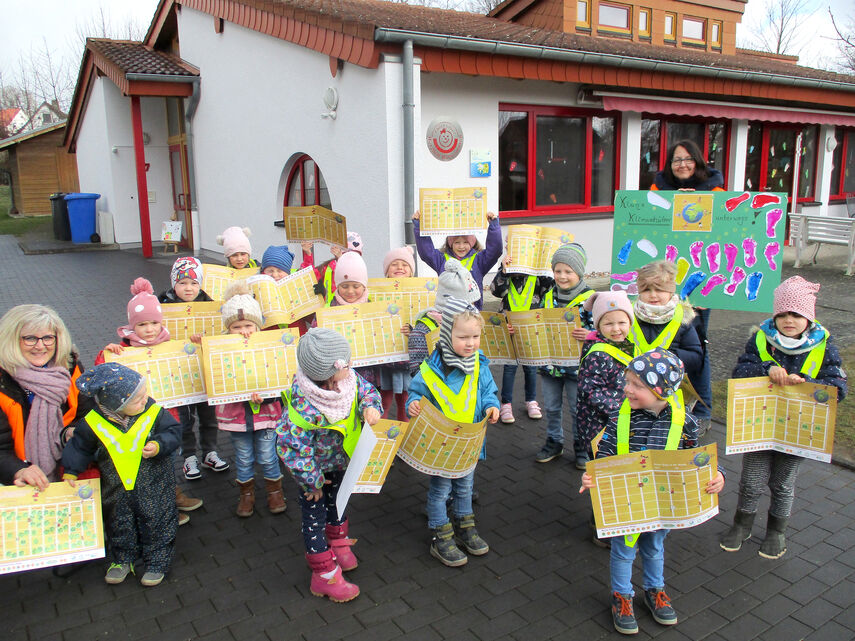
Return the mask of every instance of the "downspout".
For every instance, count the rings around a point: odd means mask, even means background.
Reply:
[[[410,38],[403,42],[402,77],[403,138],[404,156],[403,160],[404,172],[404,214],[405,240],[406,244],[412,246],[415,254],[415,240],[412,216],[414,212],[414,98],[413,42]],[[415,276],[418,272],[418,261],[415,260],[416,270]]]
[[[194,151],[192,121],[200,100],[200,77],[193,78],[193,91],[187,102],[185,110],[186,138],[186,146],[188,166],[188,188],[192,197],[190,205],[191,225],[194,221],[194,210],[196,213],[196,218],[198,221],[198,207],[195,198],[196,193],[195,176],[195,155]],[[198,254],[201,244],[198,232],[198,223],[192,231],[193,245],[193,251],[194,255]]]

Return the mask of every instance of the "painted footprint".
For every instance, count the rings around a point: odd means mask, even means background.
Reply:
[[[764,256],[768,263],[770,271],[776,271],[778,267],[774,258],[780,251],[780,246],[778,242],[771,242],[766,245],[764,252]]]
[[[757,299],[759,289],[762,283],[763,276],[762,272],[757,271],[752,273],[747,277],[746,288],[746,293],[748,301],[753,301]]]
[[[680,284],[683,280],[688,272],[690,265],[689,261],[681,256],[677,261],[677,266],[676,283]]]
[[[739,286],[746,278],[746,273],[741,267],[737,266],[733,270],[730,281],[724,288],[724,293],[728,295],[733,296]]]
[[[666,245],[666,260],[670,262],[675,262],[678,254],[678,249],[674,245]]]
[[[671,209],[671,202],[666,199],[654,191],[647,191],[647,199],[650,204],[660,208],[667,209],[665,210]]]
[[[772,204],[780,204],[781,200],[779,196],[770,194],[756,194],[752,200],[751,207],[755,209],[759,209],[767,205]]]
[[[706,284],[701,291],[702,296],[707,296],[717,286],[727,282],[727,277],[721,274],[717,274],[710,277]]]
[[[644,252],[653,258],[656,258],[658,255],[658,250],[653,242],[645,238],[639,241],[636,246],[640,250]]]
[[[684,283],[680,293],[680,298],[683,299],[687,298],[706,278],[707,274],[701,271],[696,271],[689,276]]]
[[[744,192],[744,193],[738,196],[727,199],[725,203],[725,207],[728,212],[732,212],[736,207],[750,198],[750,194],[748,192]]]
[[[746,267],[753,267],[755,264],[757,259],[756,254],[757,244],[753,238],[750,237],[743,239],[742,244],[744,255],[744,263]]]
[[[631,282],[636,280],[637,276],[637,271],[632,271],[627,273],[619,274],[612,274],[612,279],[623,282]]]
[[[701,256],[703,249],[704,245],[703,241],[693,241],[690,246],[690,255],[693,263],[695,267],[701,267]]]
[[[716,242],[707,246],[706,251],[706,256],[707,262],[710,272],[718,272],[720,265],[720,244]]]
[[[726,272],[734,272],[735,262],[739,251],[736,245],[732,243],[725,243],[724,248],[724,252],[726,260]]]
[[[776,238],[776,226],[783,216],[783,211],[779,208],[770,209],[766,214],[766,233],[768,238]]]
[[[628,259],[632,247],[633,241],[629,239],[622,247],[618,253],[617,258],[618,262],[622,265],[625,265]]]
[[[611,291],[622,291],[629,295],[637,295],[638,293],[637,283],[631,283],[627,284],[619,283],[613,283],[610,288]]]

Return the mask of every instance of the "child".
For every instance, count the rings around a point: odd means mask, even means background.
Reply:
[[[353,250],[362,256],[363,248],[361,236],[356,232],[348,231],[347,236],[347,246],[344,250],[336,245],[330,247],[333,258],[317,266],[314,265],[313,244],[309,242],[303,242],[301,246],[303,251],[303,261],[300,268],[313,267],[318,283],[324,286],[327,305],[331,301],[336,288],[336,283],[334,279],[334,274],[337,262],[343,253]]]
[[[181,452],[184,456],[183,473],[187,480],[201,479],[200,461],[197,453],[201,444],[202,457],[201,466],[216,472],[223,472],[229,470],[229,464],[218,456],[217,449],[217,440],[218,428],[214,408],[205,402],[201,402],[188,405],[179,406],[169,410],[182,426],[182,443]],[[161,303],[199,302],[212,301],[209,295],[200,288],[203,278],[203,265],[196,257],[180,257],[174,262],[170,276],[172,287],[158,297]],[[193,429],[197,416],[199,424],[199,443]]]
[[[552,365],[538,369],[543,378],[542,386],[547,415],[546,442],[535,458],[536,462],[546,463],[563,454],[564,432],[562,424],[564,398],[566,394],[570,416],[573,424],[572,429],[576,468],[583,470],[588,459],[587,447],[580,438],[576,421],[578,366],[558,367]],[[595,292],[584,282],[584,273],[587,257],[584,248],[576,242],[558,247],[551,260],[555,286],[544,295],[543,308],[568,307],[580,305]],[[590,313],[580,307],[580,316],[585,328],[577,328],[572,331],[573,338],[583,341],[593,327]]]
[[[450,258],[455,258],[461,262],[463,266],[471,272],[479,291],[479,298],[474,305],[480,310],[483,304],[482,295],[484,275],[496,264],[502,253],[502,242],[501,227],[495,213],[488,211],[487,216],[489,222],[484,251],[474,235],[448,236],[441,251],[436,249],[430,236],[420,236],[419,229],[420,212],[416,211],[413,216],[416,245],[419,256],[438,274],[442,273],[445,262]]]
[[[234,269],[253,269],[258,268],[258,262],[251,258],[251,247],[249,239],[251,232],[250,228],[246,227],[242,228],[235,226],[227,228],[221,235],[216,236],[216,242],[223,246],[223,251],[228,266]]]
[[[338,519],[336,501],[339,487],[361,431],[361,421],[373,426],[381,417],[382,408],[377,390],[350,367],[351,351],[348,342],[335,331],[325,328],[314,328],[301,338],[297,347],[298,370],[287,398],[288,406],[277,424],[277,453],[300,487],[300,501],[302,512],[302,528],[308,564],[312,571],[310,591],[317,596],[327,596],[335,602],[348,602],[359,595],[359,588],[344,579],[342,572],[357,568],[358,562],[350,548],[356,541],[348,538],[348,519]]]
[[[430,401],[450,419],[470,423],[480,421],[486,417],[490,423],[496,423],[499,417],[498,391],[489,369],[489,362],[479,350],[483,319],[475,307],[459,299],[449,298],[444,301],[439,339],[436,349],[420,367],[410,386],[407,408],[408,415],[414,418],[420,414],[422,396]],[[468,557],[455,543],[455,537],[471,555],[485,555],[490,548],[476,530],[472,502],[474,470],[464,477],[452,479],[431,475],[427,499],[428,524],[433,534],[430,553],[448,567],[458,567],[467,563]],[[454,526],[448,520],[446,501],[452,495]],[[471,403],[471,394],[477,389],[475,403]]]
[[[625,399],[619,410],[611,412],[597,452],[597,458],[649,449],[668,449],[667,442],[672,440],[672,430],[679,430],[679,440],[673,449],[686,449],[697,447],[697,423],[693,416],[686,412],[678,389],[684,375],[683,365],[674,354],[661,347],[633,358],[626,371]],[[664,626],[677,624],[677,616],[664,589],[664,545],[667,529],[660,530],[641,533],[633,546],[627,545],[624,537],[618,536],[611,539],[610,575],[612,596],[611,607],[615,629],[622,634],[634,634],[639,631],[633,611],[632,565],[637,551],[642,557],[644,601],[656,621]],[[717,476],[706,484],[706,492],[711,494],[720,492],[724,484],[724,476],[720,467]],[[586,472],[582,477],[581,492],[594,486],[592,475]],[[620,429],[626,420],[628,430]]]
[[[97,461],[100,471],[102,505],[109,544],[108,558],[111,562],[104,581],[109,584],[120,584],[134,570],[133,563],[141,557],[146,567],[140,583],[147,587],[159,585],[171,566],[178,524],[176,506],[173,497],[176,488],[171,456],[181,439],[181,426],[148,395],[145,380],[135,371],[116,363],[100,364],[79,377],[76,384],[81,393],[94,398],[96,407],[75,424],[73,435],[62,453],[63,477],[73,487],[78,476],[90,462]]]
[[[773,318],[765,320],[747,344],[733,372],[733,378],[768,376],[776,385],[793,385],[805,382],[814,382],[837,387],[838,403],[847,394],[847,379],[837,347],[833,343],[829,331],[815,320],[815,300],[821,285],[809,282],[799,276],[794,276],[781,283],[774,291]],[[743,541],[749,539],[763,486],[768,485],[771,495],[766,534],[759,551],[761,558],[779,559],[786,551],[785,531],[792,507],[796,480],[802,457],[771,450],[744,453],[737,505],[733,525],[720,542],[721,548],[730,552],[739,550]]]
[[[237,471],[237,483],[240,489],[240,499],[235,513],[240,517],[249,517],[254,513],[255,495],[254,465],[257,461],[263,469],[268,508],[271,514],[279,514],[287,509],[282,488],[282,477],[275,449],[275,426],[282,413],[282,404],[279,398],[263,399],[255,392],[250,401],[240,401],[216,406],[216,416],[221,430],[229,432],[234,446]],[[222,310],[223,322],[227,334],[239,334],[246,338],[263,328],[262,313],[259,304],[251,294],[244,280],[233,284],[226,290]]]
[[[271,276],[277,282],[290,275],[292,268],[294,258],[294,254],[289,250],[287,246],[269,246],[263,254],[259,273]]]
[[[490,287],[493,295],[502,299],[502,311],[526,311],[541,307],[543,297],[554,285],[552,278],[535,276],[521,273],[507,272],[511,265],[511,256],[509,255],[500,263],[500,267]],[[512,403],[514,382],[518,365],[504,365],[502,384],[500,418],[503,423],[509,424],[515,422]],[[536,398],[537,372],[536,366],[522,366],[524,375],[526,408],[529,418],[537,420],[543,416]]]

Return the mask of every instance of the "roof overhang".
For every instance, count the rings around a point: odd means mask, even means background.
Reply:
[[[66,120],[32,131],[30,131],[16,135],[6,139],[0,140],[0,150],[16,145],[20,143],[61,129],[66,126]]]

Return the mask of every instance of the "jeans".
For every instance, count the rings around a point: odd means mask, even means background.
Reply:
[[[698,402],[692,413],[697,418],[710,418],[712,398],[711,389],[711,368],[709,352],[709,346],[705,343],[711,310],[696,308],[697,318],[694,323],[697,329],[704,348],[704,356],[700,371],[689,376],[691,382],[705,406]],[[704,336],[700,336],[701,331]]]
[[[569,406],[569,413],[572,425],[574,452],[578,455],[587,453],[587,448],[579,438],[576,423],[576,411],[578,382],[576,377],[554,377],[546,375],[542,377],[542,387],[547,420],[547,438],[559,443],[564,444],[564,434],[562,422],[564,395]]]
[[[637,551],[641,554],[643,579],[642,585],[644,590],[664,587],[664,542],[669,530],[662,529],[643,533],[639,537],[634,547],[629,547],[625,544],[623,535],[611,538],[610,572],[612,592],[633,595],[632,580],[633,563]]]
[[[230,432],[235,452],[235,459],[237,471],[237,481],[242,482],[248,482],[254,478],[254,466],[256,462],[262,467],[264,479],[276,480],[282,477],[279,465],[279,460],[276,454],[275,447],[276,440],[275,429],[264,429],[251,432]]]
[[[182,453],[185,458],[197,454],[197,440],[193,429],[196,415],[198,415],[199,423],[199,442],[203,458],[209,451],[216,451],[217,447],[218,424],[216,419],[215,408],[204,402],[176,407],[179,422],[182,426]]]
[[[518,365],[514,364],[512,365],[505,365],[503,371],[501,398],[501,404],[512,403],[514,383]],[[528,402],[536,400],[537,370],[536,366],[522,366],[524,375],[525,389],[525,400]]]
[[[323,485],[323,497],[317,502],[306,499],[301,488],[299,495],[302,517],[302,532],[307,553],[312,554],[326,551],[328,547],[325,530],[325,525],[341,525],[337,513],[336,501],[339,488],[344,475],[343,471],[331,471],[323,473],[325,480],[331,483]]]
[[[435,529],[449,522],[446,507],[446,502],[450,494],[453,496],[452,510],[455,517],[459,518],[473,513],[472,502],[472,492],[474,477],[474,470],[466,476],[454,479],[431,475],[427,497],[428,528]]]

